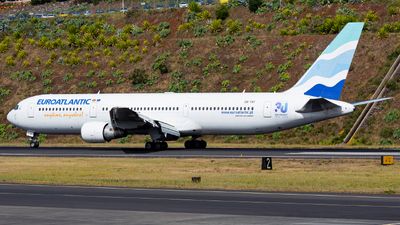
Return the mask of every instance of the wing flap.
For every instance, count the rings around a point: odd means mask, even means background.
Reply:
[[[132,109],[126,108],[112,108],[110,112],[110,116],[113,127],[117,127],[126,130],[133,130],[146,127],[151,127],[158,128],[165,136],[170,135],[177,137],[180,137],[180,133],[178,129],[174,126],[165,122],[153,119],[149,117],[131,110]]]
[[[316,99],[312,99],[308,100],[306,104],[301,108],[295,111],[299,113],[307,113],[318,112],[322,111],[336,108],[340,108],[342,106],[337,105],[324,98],[314,98]]]

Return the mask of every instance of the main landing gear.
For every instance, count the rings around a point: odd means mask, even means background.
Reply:
[[[28,131],[26,135],[29,137],[29,144],[31,148],[38,148],[40,143],[39,142],[38,138],[38,134],[33,132]]]
[[[145,147],[146,150],[164,150],[168,148],[168,146],[167,142],[163,141],[159,142],[154,142],[154,141],[152,142],[146,142]]]
[[[207,147],[207,142],[203,140],[199,140],[191,139],[193,140],[189,140],[185,141],[184,145],[186,149],[203,149]]]

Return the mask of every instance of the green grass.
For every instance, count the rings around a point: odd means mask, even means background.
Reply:
[[[400,179],[397,179],[400,165],[396,164],[392,166],[381,166],[379,160],[352,160],[348,159],[326,160],[285,160],[277,159],[273,160],[274,169],[270,171],[260,171],[260,159],[165,159],[161,158],[153,159],[123,158],[62,158],[30,157],[0,157],[0,182],[7,183],[18,183],[64,185],[124,186],[129,187],[174,188],[210,189],[249,190],[276,191],[317,192],[363,193],[400,194]],[[192,176],[201,176],[202,182],[196,184],[191,182]]]

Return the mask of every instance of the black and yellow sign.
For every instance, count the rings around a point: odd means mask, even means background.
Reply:
[[[381,156],[381,165],[393,165],[394,163],[394,157],[392,156]]]

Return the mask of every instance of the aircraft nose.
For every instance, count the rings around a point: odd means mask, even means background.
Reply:
[[[15,122],[15,113],[13,109],[12,111],[10,111],[7,115],[7,120],[12,124],[16,123]]]

